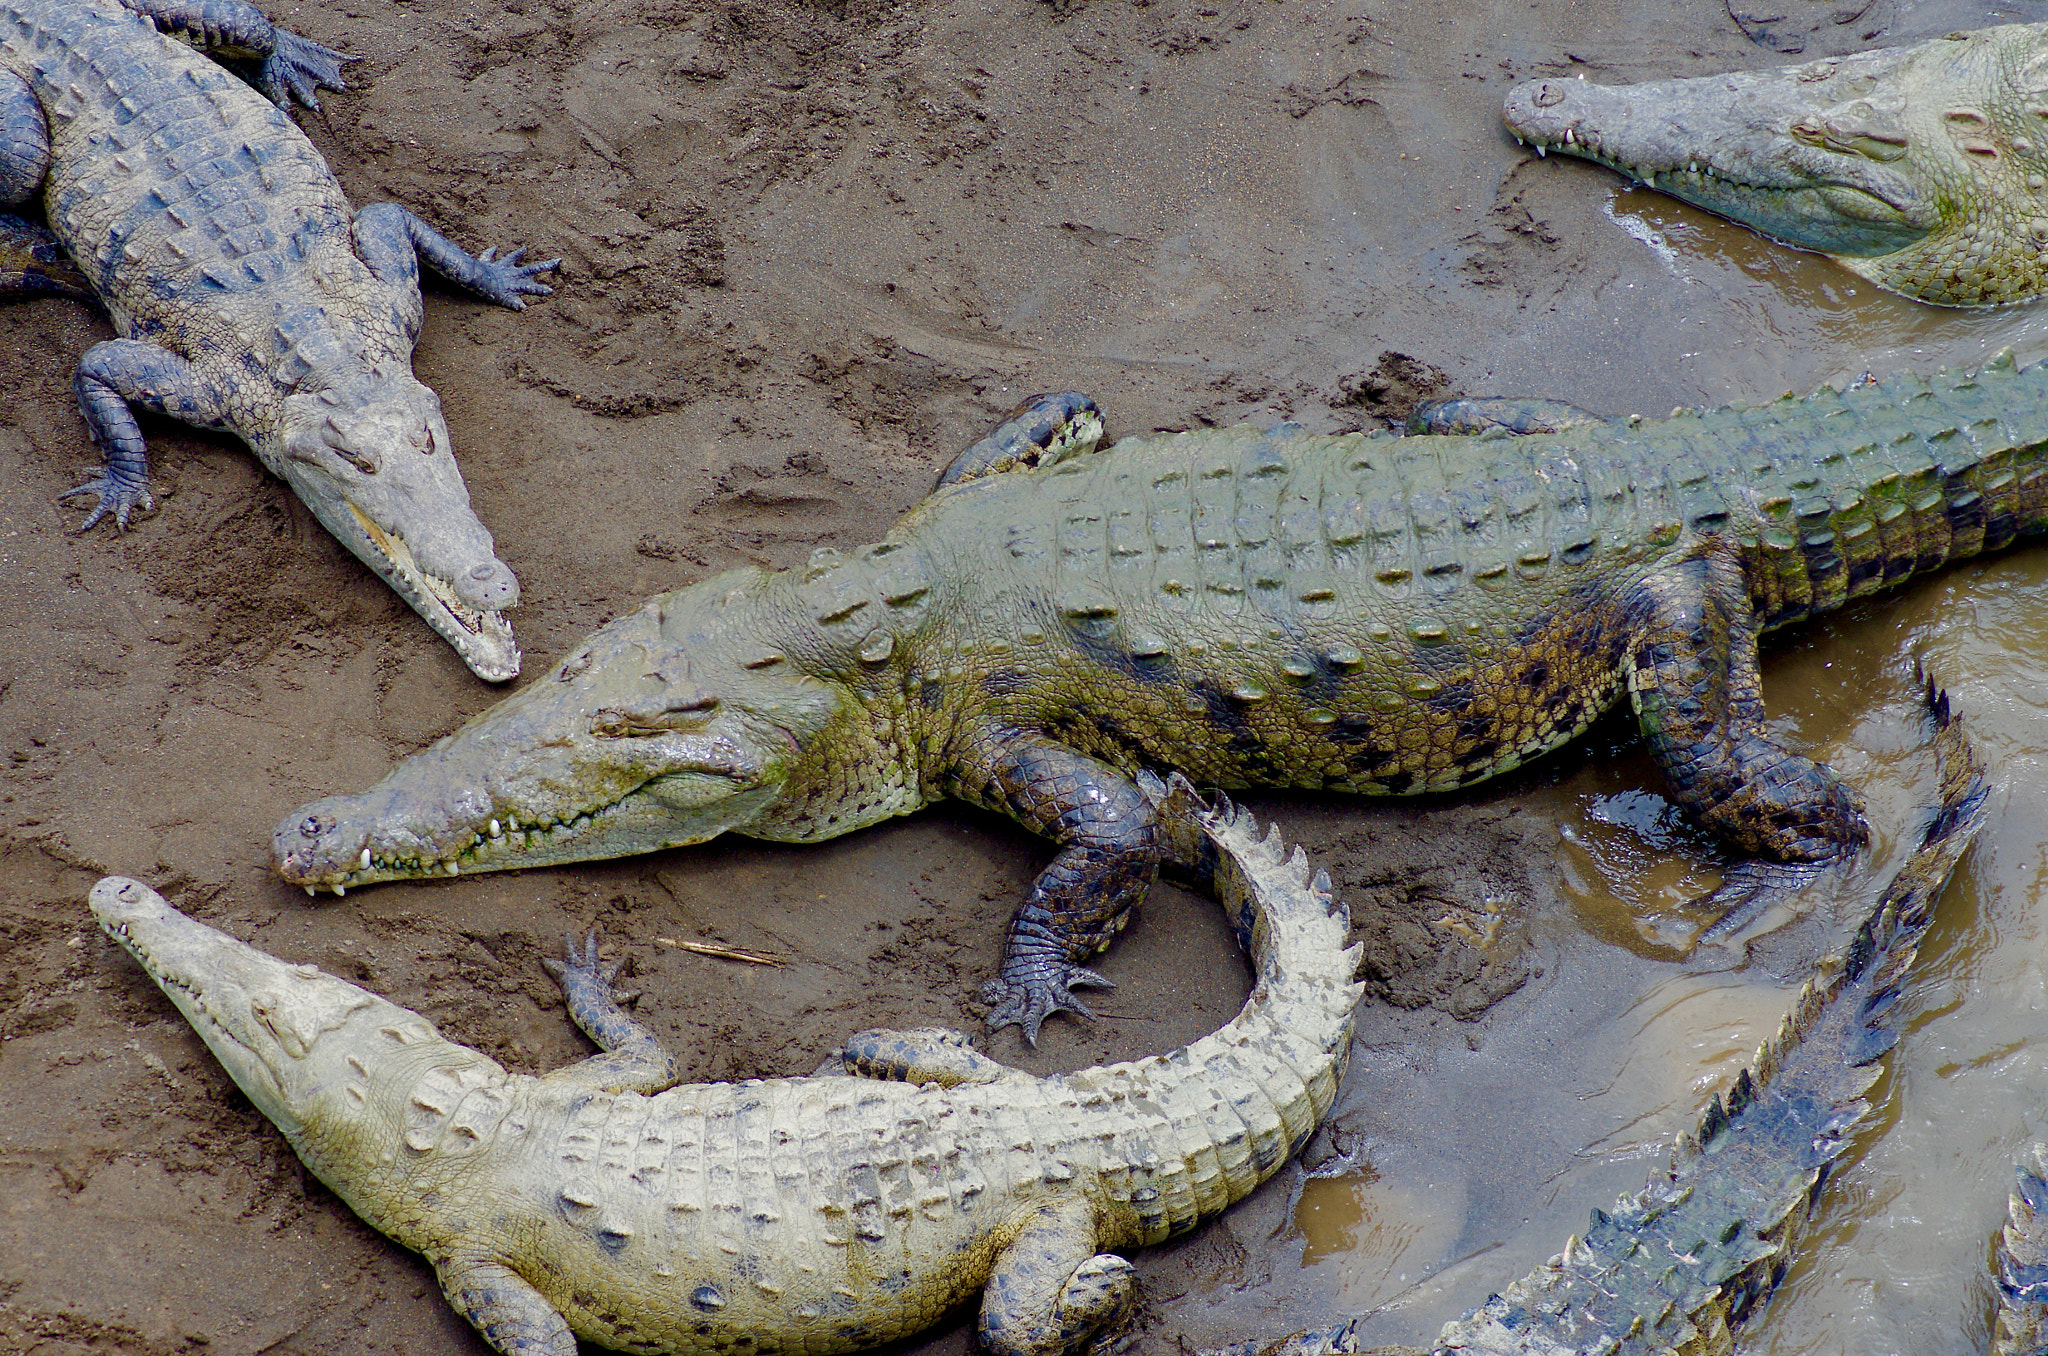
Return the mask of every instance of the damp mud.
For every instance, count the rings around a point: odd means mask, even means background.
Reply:
[[[1078,387],[1101,399],[1114,434],[1237,421],[1370,428],[1439,393],[1547,395],[1611,415],[1745,399],[1885,372],[2048,354],[2048,310],[1933,311],[1577,162],[1530,158],[1498,126],[1506,89],[1535,75],[1644,80],[1773,63],[1715,0],[935,0],[897,5],[760,0],[333,0],[274,9],[280,23],[364,58],[306,126],[357,203],[395,199],[470,246],[522,244],[566,260],[556,294],[518,315],[432,292],[417,371],[440,392],[476,507],[525,587],[514,621],[532,674],[641,597],[742,563],[787,566],[879,537],[954,455],[1031,392]],[[83,900],[103,872],[138,876],[205,921],[378,990],[519,1071],[540,1072],[586,1054],[540,961],[594,926],[694,1079],[799,1073],[857,1028],[978,1023],[1008,914],[1047,852],[1008,823],[948,806],[814,848],[731,842],[587,867],[373,888],[315,904],[268,874],[270,828],[304,800],[364,786],[496,695],[236,444],[150,423],[159,510],[126,533],[72,534],[83,512],[55,502],[94,458],[69,390],[72,363],[111,329],[85,306],[44,300],[0,311],[0,1353],[481,1353],[421,1262],[356,1221],[294,1158],[143,975],[92,928]],[[1368,947],[1369,1001],[1341,1103],[1299,1164],[1217,1224],[1141,1256],[1148,1350],[1173,1351],[1369,1310],[1373,1340],[1413,1342],[1552,1254],[1593,1208],[1639,1186],[1903,855],[1933,782],[1910,669],[1922,655],[1957,696],[2000,786],[1922,956],[1880,1126],[1832,1188],[1809,1247],[1748,1349],[1783,1353],[1976,1352],[1984,1339],[1984,1262],[2019,1145],[2048,1128],[2048,966],[2038,914],[2048,780],[2048,548],[1962,567],[1776,639],[1764,667],[1775,730],[1840,767],[1868,795],[1874,850],[1744,949],[1685,955],[1686,901],[1715,882],[1715,848],[1673,818],[1625,721],[1472,796],[1393,805],[1300,796],[1254,802],[1329,867]],[[1102,967],[1118,984],[1088,1025],[1055,1018],[1035,1054],[1003,1032],[987,1048],[1040,1070],[1171,1048],[1224,1022],[1248,982],[1210,901],[1162,887]],[[1988,4],[1881,0],[1838,24],[1813,0],[1788,0],[1806,57],[2033,16]],[[967,1351],[969,1314],[904,1349]],[[762,966],[690,953],[672,942],[708,942],[781,960]]]

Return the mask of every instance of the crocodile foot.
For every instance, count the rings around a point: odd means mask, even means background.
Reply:
[[[118,528],[125,531],[133,513],[138,509],[147,514],[154,510],[154,501],[144,481],[130,483],[102,468],[92,479],[56,496],[60,502],[89,493],[97,495],[97,504],[78,529],[81,534],[90,530],[111,513]]]
[[[601,958],[597,934],[593,928],[588,933],[580,951],[573,933],[565,937],[566,960],[543,957],[542,964],[559,982],[572,1001],[587,995],[599,1006],[607,1005],[624,1006],[639,997],[638,991],[620,991],[613,985],[624,961],[605,961]]]
[[[1068,962],[1036,960],[984,985],[981,998],[993,1007],[987,1021],[991,1031],[1018,1024],[1026,1044],[1034,1046],[1042,1022],[1055,1011],[1068,1011],[1083,1017],[1093,1017],[1091,1010],[1071,991],[1077,987],[1115,988],[1114,982],[1091,970]]]
[[[309,109],[318,110],[321,106],[315,92],[318,87],[341,92],[345,87],[340,73],[343,63],[361,59],[331,49],[317,42],[282,29],[274,29],[274,48],[262,65],[257,82],[261,91],[275,103],[285,107],[292,98]]]
[[[562,262],[559,258],[523,264],[519,261],[526,247],[519,247],[499,256],[496,247],[484,249],[477,259],[479,277],[470,285],[486,299],[515,310],[523,310],[526,304],[520,295],[551,295],[553,288],[537,280],[536,274],[558,268]]]

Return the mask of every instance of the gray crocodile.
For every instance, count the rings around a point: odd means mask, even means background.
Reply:
[[[418,610],[480,676],[496,682],[515,677],[521,660],[503,610],[518,602],[518,583],[472,510],[437,395],[414,378],[409,360],[423,318],[419,262],[492,301],[516,309],[550,289],[534,277],[560,262],[520,263],[521,251],[473,257],[395,203],[353,211],[321,156],[281,109],[196,50],[260,60],[260,86],[317,108],[316,87],[340,89],[341,54],[278,28],[241,0],[8,0],[0,6],[0,206],[20,206],[41,193],[51,230],[6,217],[0,229],[48,257],[67,253],[123,337],[92,346],[78,365],[74,386],[88,427],[106,460],[100,475],[66,494],[97,497],[83,528],[152,508],[145,441],[131,406],[240,436],[352,552]],[[0,293],[46,290],[69,279],[50,267],[0,271]]]
[[[1600,162],[1646,184],[1796,247],[1823,253],[1879,286],[1936,305],[1987,306],[2027,300],[2048,284],[2048,24],[2024,24],[1959,33],[1914,46],[1860,53],[1774,69],[1608,87],[1567,79],[1538,79],[1512,89],[1502,111],[1509,130],[1523,142]]]
[[[1348,1058],[1359,952],[1326,877],[1227,803],[1210,812],[1182,782],[1151,787],[1174,859],[1204,869],[1252,958],[1257,983],[1238,1016],[1217,1032],[1171,1054],[1042,1078],[997,1064],[948,1031],[864,1032],[835,1057],[844,1075],[685,1086],[653,1035],[617,1007],[594,941],[557,966],[574,1020],[605,1053],[540,1078],[512,1075],[487,1057],[442,1038],[423,1017],[307,965],[290,965],[185,917],[140,882],[108,877],[90,893],[99,924],[140,962],[309,1167],[367,1222],[433,1261],[451,1302],[506,1356],[575,1356],[575,1336],[638,1353],[850,1351],[917,1331],[981,1292],[980,1338],[990,1352],[1048,1355],[1111,1347],[1134,1301],[1132,1265],[1115,1252],[1166,1240],[1224,1209],[1280,1168],[1327,1112]]]
[[[1154,877],[1160,849],[1134,771],[1176,768],[1207,784],[1411,793],[1467,787],[1567,741],[1627,694],[1676,803],[1739,852],[1806,866],[1838,860],[1866,838],[1857,796],[1828,769],[1772,738],[1760,698],[1757,635],[2048,527],[2048,365],[2019,370],[2008,353],[1974,373],[1895,379],[1773,403],[1511,436],[1314,436],[1290,425],[1132,438],[1092,451],[1101,421],[1084,396],[1049,397],[1016,423],[1031,453],[978,444],[961,457],[970,469],[913,509],[881,543],[780,573],[741,569],[658,597],[580,643],[554,670],[396,768],[366,793],[315,801],[284,818],[272,840],[275,868],[309,890],[609,857],[704,841],[726,831],[788,841],[825,840],[950,796],[1006,813],[1060,847],[1015,917],[990,1021],[1020,1023],[1027,1036],[1095,976],[1079,962],[1109,941]],[[1741,913],[1760,898],[1746,868],[1733,868]]]
[[[1431,1350],[1434,1356],[1561,1356],[1575,1352],[1608,1356],[1704,1356],[1733,1350],[1732,1332],[1759,1313],[1784,1275],[1813,1201],[1870,1117],[1869,1089],[1881,1075],[1881,1059],[1896,1043],[1903,1014],[1902,988],[1944,885],[1985,819],[1985,771],[1946,698],[1928,689],[1941,774],[1939,803],[1916,851],[1892,879],[1844,952],[1821,965],[1781,1026],[1723,1097],[1713,1097],[1696,1131],[1681,1139],[1669,1168],[1638,1195],[1593,1213],[1584,1238],[1574,1237],[1548,1263],[1443,1328]],[[2048,1295],[2042,1258],[2048,1221],[2037,1222],[2026,1202],[2048,1203],[2037,1160],[2032,1178],[2023,1164],[2000,1275],[2009,1329],[2023,1335],[2030,1316],[2021,1306]],[[1411,1347],[1366,1347],[1359,1318],[1275,1339],[1248,1341],[1207,1356],[1329,1356],[1334,1353],[1422,1356]],[[1994,1346],[1995,1356],[2041,1352],[2040,1345]]]

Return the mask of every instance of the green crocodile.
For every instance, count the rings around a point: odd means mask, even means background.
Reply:
[[[106,307],[120,337],[94,345],[80,360],[73,385],[88,427],[106,460],[101,474],[61,497],[94,496],[85,530],[105,518],[125,529],[134,511],[151,507],[146,441],[132,407],[238,435],[342,543],[412,605],[482,678],[503,682],[519,672],[520,656],[504,611],[518,602],[519,585],[472,509],[437,394],[414,378],[409,359],[422,322],[421,262],[490,301],[515,309],[551,289],[534,277],[560,262],[520,263],[520,252],[472,256],[400,206],[384,202],[353,211],[324,159],[285,113],[199,51],[258,59],[263,90],[317,108],[316,86],[339,89],[342,55],[275,26],[244,0],[5,0],[0,5],[0,207],[42,198],[51,230],[0,215],[0,293],[90,290]]]
[[[433,1261],[449,1299],[506,1356],[575,1356],[575,1336],[638,1353],[847,1352],[915,1332],[981,1293],[980,1338],[996,1356],[1052,1356],[1114,1348],[1134,1302],[1134,1268],[1115,1252],[1165,1240],[1222,1210],[1278,1170],[1328,1111],[1349,1054],[1359,952],[1325,875],[1227,803],[1209,812],[1178,778],[1171,790],[1150,783],[1169,852],[1206,872],[1252,958],[1257,981],[1239,1016],[1214,1034],[1170,1054],[1043,1078],[997,1064],[950,1031],[866,1032],[836,1055],[841,1075],[678,1086],[674,1059],[616,1004],[594,940],[557,967],[575,1021],[605,1053],[536,1079],[441,1037],[424,1018],[308,965],[290,965],[181,915],[140,882],[108,877],[90,895],[100,926],[137,958],[308,1166],[367,1222]]]
[[[1972,375],[1896,379],[1769,404],[1515,436],[1316,436],[1289,425],[1139,437],[1093,452],[1094,412],[1083,396],[1041,402],[1076,418],[1020,420],[1044,454],[945,484],[879,543],[785,572],[737,570],[664,595],[596,632],[543,677],[396,768],[369,791],[302,806],[276,829],[273,862],[285,878],[311,890],[608,857],[704,841],[728,830],[788,842],[826,839],[951,796],[1006,813],[1060,845],[1014,919],[991,1022],[1021,1024],[1027,1036],[1080,985],[1103,982],[1078,962],[1107,943],[1154,877],[1160,849],[1133,771],[1174,768],[1216,787],[1301,787],[1399,795],[1469,786],[1569,740],[1627,692],[1675,801],[1739,851],[1807,865],[1839,859],[1866,839],[1857,796],[1828,769],[1773,739],[1760,700],[1757,634],[2048,526],[2048,365],[2019,370],[2006,354]],[[1007,464],[980,443],[962,462]]]
[[[1928,688],[1941,771],[1939,804],[1918,848],[1888,885],[1843,954],[1824,963],[1800,994],[1786,1020],[1722,1097],[1712,1099],[1696,1132],[1681,1139],[1670,1167],[1637,1196],[1593,1213],[1587,1232],[1534,1272],[1442,1329],[1431,1351],[1436,1356],[1565,1356],[1720,1356],[1733,1350],[1732,1331],[1759,1312],[1783,1277],[1813,1201],[1870,1117],[1869,1092],[1909,1005],[1897,1001],[1944,885],[1985,819],[1985,772],[1946,699]],[[2036,1222],[2030,1203],[2048,1204],[2038,1156],[2021,1174],[2001,1255],[2002,1322],[2017,1337],[1993,1356],[2038,1355],[2042,1299],[2048,1292],[2043,1243],[2048,1221]],[[1368,1347],[1357,1319],[1280,1338],[1248,1341],[1207,1356],[1332,1356],[1336,1353],[1422,1356],[1411,1347]]]
[[[1542,152],[1556,150],[1598,161],[1657,189],[1734,220],[1788,245],[1824,253],[1881,287],[1938,305],[1979,306],[2026,301],[2048,284],[2048,24],[2023,24],[1959,33],[1915,46],[1867,52],[1774,69],[1609,87],[1568,79],[1539,79],[1515,87],[1502,112],[1510,132]]]

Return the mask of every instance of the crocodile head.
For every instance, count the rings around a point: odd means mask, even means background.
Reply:
[[[495,557],[492,537],[472,509],[437,394],[401,366],[376,368],[349,380],[286,396],[276,447],[267,459],[329,530],[419,612],[481,678],[497,683],[518,675],[521,660],[505,610],[519,602],[519,583],[511,570]]]
[[[128,951],[181,1011],[229,1073],[260,1110],[290,1136],[320,1117],[325,1101],[339,1096],[349,1040],[328,1038],[361,1013],[416,1027],[424,1019],[310,965],[288,964],[181,914],[151,888],[131,879],[108,876],[92,889],[88,903],[102,930]]]
[[[586,639],[563,664],[396,768],[362,795],[330,797],[293,811],[273,834],[273,863],[281,875],[309,890],[541,865],[606,858],[702,842],[730,829],[769,838],[827,837],[907,809],[877,791],[865,819],[853,812],[840,778],[853,779],[841,750],[859,707],[847,689],[802,674],[760,635],[773,620],[751,602],[763,575],[752,571],[723,576],[658,598]],[[835,806],[829,828],[805,812],[815,796]]]
[[[1526,82],[1509,93],[1502,113],[1510,131],[1524,142],[1601,162],[1662,191],[1742,223],[1786,244],[1827,254],[1882,287],[1940,305],[1987,305],[2022,300],[2048,286],[2048,195],[2048,27],[2012,24],[1903,48],[1825,59],[1796,67],[1613,87],[1557,78]]]

